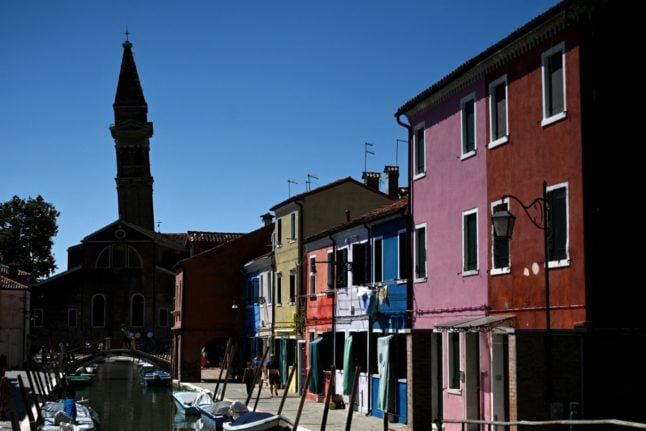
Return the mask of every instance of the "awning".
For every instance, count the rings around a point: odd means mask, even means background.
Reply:
[[[438,331],[461,332],[484,332],[489,331],[493,328],[503,326],[512,327],[515,319],[515,315],[492,315],[488,316],[472,317],[446,322],[436,325],[434,329]]]
[[[319,337],[309,343],[309,361],[311,377],[309,383],[309,389],[310,393],[317,394],[323,393],[323,384],[322,371],[319,348],[319,345],[323,338]]]

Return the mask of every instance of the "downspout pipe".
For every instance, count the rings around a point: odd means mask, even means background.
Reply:
[[[413,289],[413,280],[414,276],[413,272],[414,268],[413,261],[414,252],[412,235],[414,231],[413,218],[414,198],[412,185],[413,171],[412,167],[413,163],[413,158],[411,157],[412,127],[410,124],[405,123],[401,120],[402,112],[398,111],[395,115],[397,123],[407,130],[408,142],[408,162],[407,183],[409,199],[408,204],[409,210],[408,217],[405,217],[405,223],[409,241],[408,245],[410,260],[408,263],[407,286],[407,297],[406,310],[412,310],[413,300],[412,301]],[[407,313],[408,325],[412,332],[412,311],[411,313]]]
[[[371,384],[370,363],[370,343],[372,332],[372,323],[370,313],[367,316],[368,325],[367,332],[367,346],[366,365],[367,385],[368,389],[367,393],[372,394]],[[368,243],[370,246],[371,251],[372,249],[372,232],[371,228],[367,223],[363,223],[368,233]],[[372,272],[372,259],[371,256],[368,260],[368,264],[369,278],[374,285],[374,275]],[[367,411],[365,415],[370,417],[372,403],[368,401],[368,407]],[[368,398],[371,398],[370,394]],[[374,253],[371,254],[374,256]]]
[[[395,117],[398,124],[407,130],[408,146],[407,152],[408,156],[407,184],[409,200],[408,201],[408,215],[405,219],[406,230],[409,242],[408,247],[408,255],[410,258],[408,263],[407,286],[407,293],[406,310],[411,310],[411,312],[406,314],[407,322],[412,337],[413,315],[413,289],[414,267],[413,262],[414,250],[412,237],[414,230],[413,216],[414,212],[414,198],[412,185],[413,171],[412,142],[413,133],[411,124],[403,122],[401,118],[403,114],[400,109],[395,113]],[[411,384],[413,383],[412,374],[412,370],[407,370],[408,401],[409,411],[412,411],[412,393]],[[413,358],[408,358],[409,363]]]
[[[336,307],[337,285],[337,276],[336,272],[337,266],[336,258],[337,250],[337,244],[335,239],[331,233],[329,237],[332,242],[332,284],[333,288],[332,307],[332,321],[333,343],[333,351],[332,366],[336,366]]]
[[[297,242],[298,248],[297,269],[298,267],[297,295],[296,304],[297,308],[296,313],[298,313],[298,322],[302,321],[304,326],[305,320],[305,308],[303,302],[305,297],[304,284],[305,269],[303,264],[304,242],[304,209],[303,202],[298,200],[294,202],[299,208],[298,221],[298,237]],[[302,388],[300,387],[303,383],[303,370],[301,368],[302,363],[300,360],[296,365],[298,373],[297,376],[297,392],[300,393]],[[298,358],[298,342],[296,342],[294,354],[294,358]],[[301,334],[302,339],[305,339],[305,333]],[[298,333],[296,333],[296,338],[299,338]],[[303,312],[303,316],[299,315]],[[304,327],[302,329],[304,332]]]

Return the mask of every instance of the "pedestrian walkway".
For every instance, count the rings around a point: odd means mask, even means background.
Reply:
[[[299,423],[299,430],[306,431],[320,431],[324,410],[324,404],[307,399],[305,399]],[[383,430],[383,420],[372,416],[367,416],[363,413],[354,411],[351,426],[352,431],[368,431]],[[279,391],[280,396],[271,397],[268,388],[264,387],[261,393],[256,410],[272,413],[277,413],[282,399],[283,390]],[[329,410],[326,429],[332,431],[345,430],[348,411],[347,405],[345,409]],[[295,419],[301,398],[297,393],[288,393],[283,407],[282,414],[292,421]],[[247,397],[245,384],[228,382],[227,384],[224,398],[232,401],[236,400],[245,401]],[[189,383],[181,382],[182,386],[199,390],[207,390],[213,392],[216,386],[215,378],[217,377],[214,372],[213,380],[196,383]],[[403,431],[409,429],[406,425],[395,423],[388,423],[388,429],[394,431]],[[7,373],[11,380],[15,380],[20,374],[28,386],[25,371],[12,371]],[[7,421],[0,421],[0,431],[11,431],[11,423]],[[28,424],[24,419],[25,412],[20,409],[19,416],[22,420],[21,425],[23,430],[28,431]],[[248,407],[253,409],[257,387]],[[17,388],[13,387],[16,392],[14,395],[18,395]]]
[[[321,427],[325,404],[311,400],[305,399],[299,423],[299,430],[319,431]],[[383,419],[371,416],[367,416],[362,412],[353,412],[351,427],[352,431],[372,431],[384,429]],[[256,410],[272,413],[277,413],[282,399],[283,391],[279,391],[279,397],[270,395],[268,388],[264,387],[261,393]],[[345,430],[348,411],[347,405],[345,409],[329,410],[327,420],[326,430]],[[293,421],[296,417],[301,398],[299,394],[290,392],[287,396],[281,414]],[[236,400],[245,401],[247,396],[245,384],[227,382],[224,398],[232,401]],[[181,383],[182,386],[191,387],[197,390],[207,390],[213,392],[216,386],[215,375],[213,381],[209,379],[208,372],[203,372],[203,376],[210,380],[197,383]],[[407,425],[396,423],[388,423],[388,430],[401,431],[408,429]],[[253,409],[257,392],[257,386],[248,407]],[[219,384],[221,390],[223,384]]]

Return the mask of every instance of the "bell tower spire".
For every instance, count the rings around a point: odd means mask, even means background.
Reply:
[[[132,44],[127,38],[123,45],[124,50],[114,104],[114,123],[110,125],[110,130],[115,143],[117,166],[116,184],[118,196],[119,218],[149,230],[154,231],[153,200],[153,178],[150,171],[149,152],[149,139],[153,134],[153,124],[147,120],[148,107],[144,97],[132,51]]]

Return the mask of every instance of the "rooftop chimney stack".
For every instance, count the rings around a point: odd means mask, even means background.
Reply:
[[[379,191],[379,186],[380,178],[381,174],[378,172],[363,172],[362,178],[364,181],[364,185],[376,191]]]
[[[268,225],[273,224],[273,215],[269,213],[264,213],[266,214],[261,215],[261,219],[264,227]]]
[[[391,198],[396,199],[399,197],[399,184],[398,186],[399,178],[399,166],[385,166],[384,171],[386,173],[387,181],[387,193]]]

